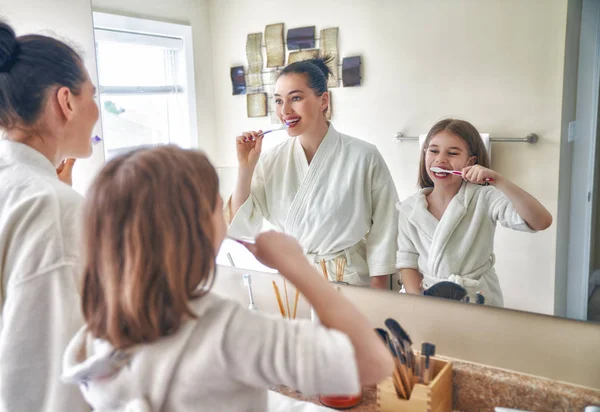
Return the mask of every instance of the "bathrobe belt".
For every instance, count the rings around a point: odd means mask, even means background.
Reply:
[[[307,259],[311,262],[318,264],[323,260],[327,261],[326,262],[334,260],[338,257],[345,256],[347,266],[352,266],[351,255],[359,250],[363,245],[365,241],[361,241],[350,247],[339,251],[333,252],[326,254],[322,254],[310,253],[306,254]]]
[[[495,254],[492,253],[489,258],[485,263],[469,273],[463,274],[451,274],[446,278],[432,277],[427,274],[423,273],[422,288],[425,290],[442,281],[449,281],[460,285],[467,288],[475,288],[479,286],[481,277],[493,267],[495,263]]]

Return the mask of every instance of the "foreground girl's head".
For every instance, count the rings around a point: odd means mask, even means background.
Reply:
[[[189,301],[208,291],[212,284],[216,254],[225,235],[226,228],[222,213],[222,201],[218,191],[218,178],[215,170],[203,153],[197,151],[180,149],[174,146],[141,149],[115,158],[102,169],[88,192],[84,209],[84,281],[82,303],[84,317],[93,336],[107,340],[119,349],[139,343],[146,343],[176,332],[185,316],[194,316],[189,307]]]

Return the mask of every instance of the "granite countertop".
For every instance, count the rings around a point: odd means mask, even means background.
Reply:
[[[467,412],[494,411],[494,407],[500,406],[531,411],[560,411],[568,412],[576,410],[580,410],[589,405],[600,405],[600,389],[587,388],[562,382],[501,369],[479,364],[451,359],[453,363],[453,410]],[[363,388],[363,398],[361,403],[355,407],[348,409],[354,412],[378,412],[376,385]],[[271,389],[283,395],[299,400],[309,402],[322,406],[317,396],[305,396],[295,391],[285,387],[276,387]]]
[[[346,409],[355,412],[378,412],[377,401],[377,390],[376,386],[372,386],[363,388],[363,398],[360,404],[352,408]],[[271,389],[283,395],[299,400],[313,403],[322,406],[325,406],[320,403],[318,396],[306,396],[294,390],[292,390],[286,387],[280,386]]]

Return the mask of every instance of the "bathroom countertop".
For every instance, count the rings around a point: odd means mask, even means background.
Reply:
[[[363,388],[363,398],[361,403],[355,407],[346,410],[354,412],[378,412],[377,401],[377,390],[375,386]],[[318,396],[307,396],[283,386],[272,388],[272,389],[283,395],[299,400],[309,402],[323,406],[320,402]]]
[[[466,412],[485,411],[493,412],[495,406],[499,406],[530,411],[548,411],[567,412],[580,410],[589,405],[600,405],[600,390],[578,386],[562,382],[501,369],[479,364],[451,359],[453,363],[453,410]],[[363,399],[361,404],[348,410],[355,412],[378,412],[376,386],[363,388]],[[286,396],[299,400],[321,405],[317,396],[305,396],[295,391],[285,387],[277,387],[272,389]]]

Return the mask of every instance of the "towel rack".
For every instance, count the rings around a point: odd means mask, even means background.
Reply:
[[[526,136],[527,137],[521,138],[494,137],[489,138],[493,142],[507,142],[514,143],[518,142],[534,144],[538,141],[539,137],[536,133],[531,133]],[[419,140],[419,137],[408,136],[404,136],[403,133],[399,132],[394,135],[395,140],[399,142],[406,141]]]

